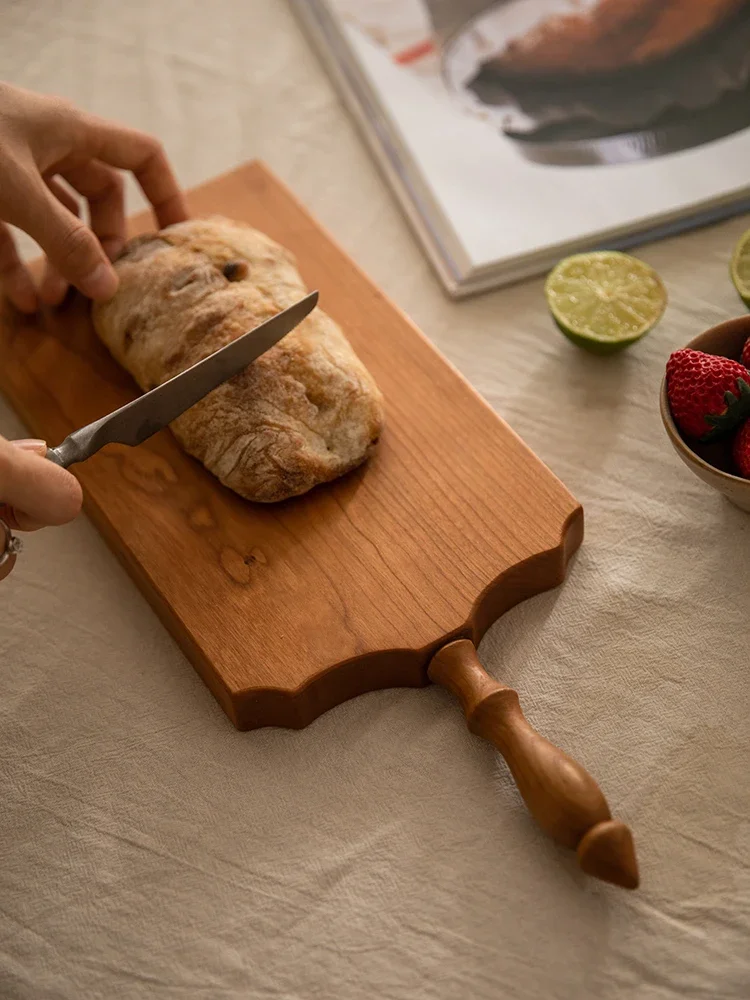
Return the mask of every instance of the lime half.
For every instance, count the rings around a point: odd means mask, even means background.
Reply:
[[[667,294],[659,275],[644,262],[629,255],[613,251],[601,251],[574,255],[562,260],[548,276],[545,286],[546,298],[553,317],[561,331],[578,346],[598,354],[609,354],[623,349],[641,338],[653,328],[663,315],[667,302]]]
[[[750,230],[747,230],[740,238],[735,247],[730,266],[730,274],[735,287],[745,304],[750,308]]]

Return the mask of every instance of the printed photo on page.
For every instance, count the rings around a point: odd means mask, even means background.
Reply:
[[[600,246],[622,247],[748,209],[750,192],[750,1],[741,0],[308,0],[293,3],[449,291],[461,295],[546,270],[563,252]]]

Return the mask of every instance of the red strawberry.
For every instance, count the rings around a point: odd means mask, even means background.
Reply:
[[[686,435],[706,441],[730,431],[750,415],[750,371],[738,362],[691,349],[682,349],[672,354],[667,364],[667,389],[671,412],[676,423]]]
[[[750,368],[750,336],[745,343],[740,360],[742,364],[746,367]]]
[[[745,478],[750,479],[750,419],[744,423],[736,436],[733,445],[733,457],[736,468],[740,475]]]

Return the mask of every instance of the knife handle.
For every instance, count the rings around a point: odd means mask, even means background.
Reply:
[[[632,833],[624,823],[612,820],[608,805],[596,781],[583,767],[533,729],[523,714],[516,691],[497,682],[487,674],[480,663],[473,643],[468,640],[457,640],[443,647],[433,658],[428,669],[429,678],[455,695],[463,707],[470,731],[492,743],[501,753],[529,810],[541,827],[557,842],[576,851],[579,865],[585,873],[626,888],[636,889],[639,879]]]

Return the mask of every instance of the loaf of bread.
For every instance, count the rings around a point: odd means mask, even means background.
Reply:
[[[182,446],[228,487],[251,501],[274,502],[301,494],[362,464],[376,447],[384,420],[381,392],[335,322],[317,307],[300,325],[243,372],[209,394],[170,426]],[[113,300],[93,306],[93,321],[98,334],[114,356],[144,390],[150,390],[302,298],[307,292],[291,254],[266,236],[248,226],[218,216],[186,222],[131,240],[115,263],[121,284]]]

